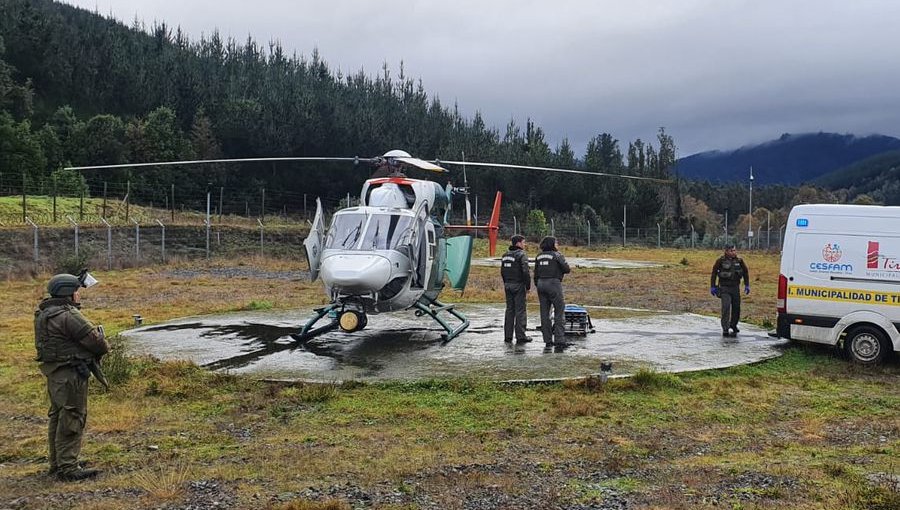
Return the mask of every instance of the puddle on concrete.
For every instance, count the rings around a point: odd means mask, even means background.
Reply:
[[[539,331],[528,331],[535,341],[517,346],[503,343],[503,307],[494,305],[459,306],[471,321],[468,331],[444,345],[439,338],[442,331],[428,320],[415,317],[411,311],[370,316],[366,330],[350,334],[336,330],[298,345],[290,336],[312,314],[312,310],[284,312],[246,312],[184,319],[123,332],[132,352],[152,355],[162,359],[187,359],[210,369],[251,375],[260,378],[325,381],[361,380],[370,381],[473,377],[497,380],[546,379],[577,377],[598,373],[601,360],[613,361],[613,374],[630,374],[643,367],[670,372],[677,372],[738,365],[778,356],[784,341],[770,338],[759,328],[742,324],[739,339],[721,338],[718,319],[691,314],[649,313],[637,310],[634,317],[592,320],[597,333],[571,338],[568,346],[545,351]],[[530,330],[538,324],[537,309],[529,317]]]

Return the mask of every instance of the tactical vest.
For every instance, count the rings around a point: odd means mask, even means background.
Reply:
[[[718,272],[719,285],[738,285],[743,275],[743,267],[742,260],[737,257],[722,257],[720,260],[720,264]]]
[[[525,255],[524,250],[518,249],[506,251],[501,260],[501,276],[504,283],[525,283],[526,277],[522,269],[522,259]]]
[[[95,356],[78,342],[89,334],[93,327],[67,299],[51,298],[41,303],[40,307],[35,312],[35,345],[37,352],[37,361],[44,362],[64,362],[76,359],[91,359]]]
[[[538,255],[535,260],[535,279],[551,278],[555,279],[562,280],[564,272],[558,260],[558,252],[552,251],[545,251]]]

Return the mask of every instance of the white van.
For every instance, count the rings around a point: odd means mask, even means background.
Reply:
[[[819,204],[795,206],[789,214],[783,246],[777,296],[777,336],[784,338],[836,346],[842,344],[851,360],[862,364],[871,365],[879,363],[893,351],[900,351],[900,224],[900,207]]]

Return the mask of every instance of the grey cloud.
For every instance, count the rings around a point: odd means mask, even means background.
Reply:
[[[552,2],[513,0],[434,2],[408,0],[386,1],[191,0],[67,0],[71,3],[130,22],[136,16],[148,23],[157,20],[180,26],[194,38],[218,30],[241,40],[250,35],[262,43],[278,39],[288,51],[309,56],[315,47],[335,71],[378,73],[385,61],[395,76],[402,60],[407,77],[421,78],[427,90],[448,105],[457,102],[466,116],[480,110],[488,123],[502,130],[513,116],[521,126],[529,116],[543,127],[552,146],[567,136],[579,155],[592,135],[608,131],[624,145],[636,138],[652,141],[661,125],[675,138],[681,156],[702,150],[725,149],[777,137],[784,132],[827,131],[900,135],[900,110],[895,90],[900,78],[900,46],[895,43],[900,3],[888,0],[822,1],[727,0]]]

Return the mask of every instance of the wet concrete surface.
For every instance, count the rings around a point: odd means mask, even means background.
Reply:
[[[698,315],[635,311],[633,318],[597,319],[599,307],[588,307],[596,332],[580,337],[569,337],[567,346],[545,349],[540,332],[532,330],[539,322],[536,308],[529,317],[531,343],[510,345],[503,342],[503,306],[494,305],[468,305],[459,307],[471,320],[468,330],[448,343],[441,343],[441,330],[431,319],[404,312],[370,316],[367,329],[353,333],[333,331],[298,345],[290,336],[312,315],[312,309],[283,312],[247,312],[189,318],[124,331],[131,353],[152,355],[161,359],[186,359],[211,369],[269,379],[316,381],[357,381],[416,380],[443,378],[483,378],[497,381],[559,379],[599,374],[601,361],[613,362],[613,376],[631,374],[643,367],[672,373],[745,364],[779,356],[785,341],[769,338],[764,330],[743,323],[738,338],[722,338],[718,319]]]
[[[595,268],[618,269],[646,268],[661,267],[664,265],[654,262],[618,259],[596,258],[566,257],[567,262],[574,268]],[[500,257],[493,258],[473,258],[471,264],[477,266],[500,267]],[[533,259],[531,263],[533,266]]]

